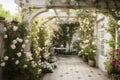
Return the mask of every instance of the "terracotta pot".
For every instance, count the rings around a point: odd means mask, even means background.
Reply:
[[[88,60],[88,62],[89,66],[90,66],[94,67],[95,65],[95,60]]]

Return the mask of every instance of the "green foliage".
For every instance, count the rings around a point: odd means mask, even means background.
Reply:
[[[50,56],[49,49],[52,47],[51,42],[51,38],[53,35],[52,31],[54,28],[54,26],[46,26],[42,24],[43,19],[39,20],[38,19],[37,17],[33,22],[32,26],[31,26],[29,34],[30,34],[31,40],[31,51],[33,54],[33,56],[36,55],[36,57],[39,61],[39,59],[41,60],[40,65],[41,65],[40,68],[42,69],[42,73],[53,72],[54,66],[56,65],[52,65],[55,63],[53,61],[52,63],[48,61],[51,61],[52,56]]]
[[[79,45],[78,44],[79,48],[79,52],[78,54],[79,56],[83,55],[89,57],[89,59],[95,59],[94,56],[95,58],[96,47],[95,49],[95,44],[91,44],[94,43],[94,38],[95,40],[93,33],[94,35],[94,28],[95,24],[96,16],[92,15],[95,14],[93,10],[86,10],[80,9],[82,10],[78,10],[77,12],[78,18],[79,16],[79,21],[81,25],[79,29],[79,41],[78,39]],[[95,52],[92,52],[93,51]]]
[[[116,34],[115,34],[116,33],[117,24],[116,24],[116,21],[113,19],[113,17],[109,16],[109,23],[107,29],[106,29],[111,34],[112,37],[111,37],[111,39],[108,41],[108,43],[111,48],[111,50],[109,51],[109,55],[107,56],[108,58],[107,61],[105,62],[105,67],[106,67],[106,69],[109,75],[111,76],[116,77],[115,79],[118,79],[119,80],[118,78],[120,78],[120,76],[119,76],[119,70],[118,69],[116,69],[116,65],[118,63],[114,64],[114,61],[116,61],[117,59],[115,58],[117,52],[115,52],[115,45],[116,45],[115,37],[117,37],[115,36]],[[118,60],[120,60],[119,58]],[[119,61],[118,62],[119,62]]]
[[[41,73],[40,64],[39,66],[38,56],[36,56],[33,54],[29,52],[25,52],[24,49],[26,45],[29,41],[29,38],[25,36],[29,35],[28,34],[25,25],[26,27],[26,23],[21,23],[17,24],[12,22],[13,23],[9,23],[5,22],[4,32],[5,48],[6,49],[3,58],[1,58],[0,63],[1,65],[0,66],[3,70],[3,76],[4,80],[13,80],[18,77],[23,76],[23,79],[30,80],[38,80]]]
[[[97,48],[95,44],[90,44],[88,48],[85,48],[89,51],[87,51],[88,55],[88,59],[93,60],[95,60],[96,52]]]
[[[31,41],[32,45],[31,44],[33,54],[34,53],[39,52],[38,50],[40,50],[40,51],[39,55],[41,55],[41,57],[42,61],[46,60],[44,58],[44,54],[48,55],[47,54],[52,45],[51,44],[51,38],[53,34],[52,32],[53,28],[52,26],[48,26],[42,25],[42,21],[41,20],[43,19],[39,20],[36,18],[33,22],[33,23],[30,30]]]
[[[59,31],[55,31],[54,33],[55,35],[53,39],[53,45],[57,47],[61,47],[59,46],[62,45],[65,47],[67,43],[67,41],[70,45],[72,38],[74,32],[75,34],[75,30],[76,32],[78,25],[79,27],[79,22],[76,22],[72,23],[62,23],[58,24],[59,26]]]
[[[9,11],[4,10],[1,4],[0,5],[0,16],[3,17],[11,17],[11,15]]]
[[[9,11],[8,11],[4,9],[3,8],[1,3],[0,6],[0,17],[10,18],[11,19],[15,21],[20,21],[18,19],[18,15],[14,15],[12,16]]]

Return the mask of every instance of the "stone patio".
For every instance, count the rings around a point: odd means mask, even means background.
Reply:
[[[58,59],[58,66],[55,70],[54,73],[50,73],[46,74],[43,78],[43,80],[109,80],[106,76],[104,72],[103,72],[97,68],[93,67],[95,68],[89,66],[88,64],[82,61],[82,59],[81,59],[76,56],[59,56]]]

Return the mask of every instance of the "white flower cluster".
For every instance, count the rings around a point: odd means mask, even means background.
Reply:
[[[7,31],[7,28],[5,27],[4,26],[3,31]]]
[[[6,33],[4,36],[5,39],[9,37],[8,36]]]
[[[85,40],[84,43],[88,43],[89,41],[90,40]]]
[[[38,64],[34,61],[31,61],[32,66],[34,69],[37,65]]]
[[[29,61],[33,59],[32,57],[32,53],[28,52],[25,52],[26,56],[27,59],[25,60]]]
[[[27,39],[26,38],[25,43],[28,43],[30,41]]]
[[[96,42],[92,42],[93,46],[95,43]]]
[[[15,44],[17,43],[17,40],[13,40],[12,43]]]
[[[22,48],[24,49],[26,45],[24,44],[22,44]]]
[[[3,67],[7,64],[4,62],[3,62],[0,64],[1,67]]]
[[[96,52],[96,50],[93,50],[93,52]]]
[[[21,52],[18,52],[17,55],[19,57],[21,57],[22,53],[21,55]]]
[[[6,55],[3,59],[6,61],[9,59],[8,55],[7,57]]]
[[[38,49],[38,51],[41,51],[42,50],[39,46]]]
[[[82,49],[86,47],[84,46],[83,44],[81,47]]]
[[[18,37],[17,36],[16,40],[21,43],[23,42],[23,39],[22,39]]]
[[[46,69],[53,70],[52,65],[50,63],[46,62],[42,62],[41,65],[42,68]]]
[[[16,45],[15,44],[19,43],[17,42],[22,43],[23,41],[24,40],[18,37],[16,39],[11,42],[14,43],[10,46],[12,49],[16,49]],[[23,43],[22,46],[23,50],[24,49],[26,45]],[[27,40],[26,42],[28,42]]]
[[[117,24],[120,26],[120,20],[118,20]]]
[[[23,68],[27,68],[28,66],[29,65],[24,65]]]
[[[39,69],[38,72],[39,75],[42,71],[42,69]]]
[[[19,28],[17,26],[13,26],[13,31],[15,31]]]
[[[19,64],[19,60],[16,60],[15,63],[17,66]]]
[[[15,43],[14,45],[13,43],[10,47],[14,50],[15,49],[16,49]]]
[[[45,43],[45,45],[49,45],[50,44],[50,40],[46,40]]]

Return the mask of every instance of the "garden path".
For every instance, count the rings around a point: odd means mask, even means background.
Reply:
[[[87,66],[89,65],[87,64],[86,63],[81,60],[83,59],[81,59],[76,56],[59,56],[58,59],[58,66],[54,71],[54,73],[50,73],[46,74],[43,78],[43,80],[108,80],[108,79],[105,74],[105,73],[100,70],[98,68],[94,67]]]

